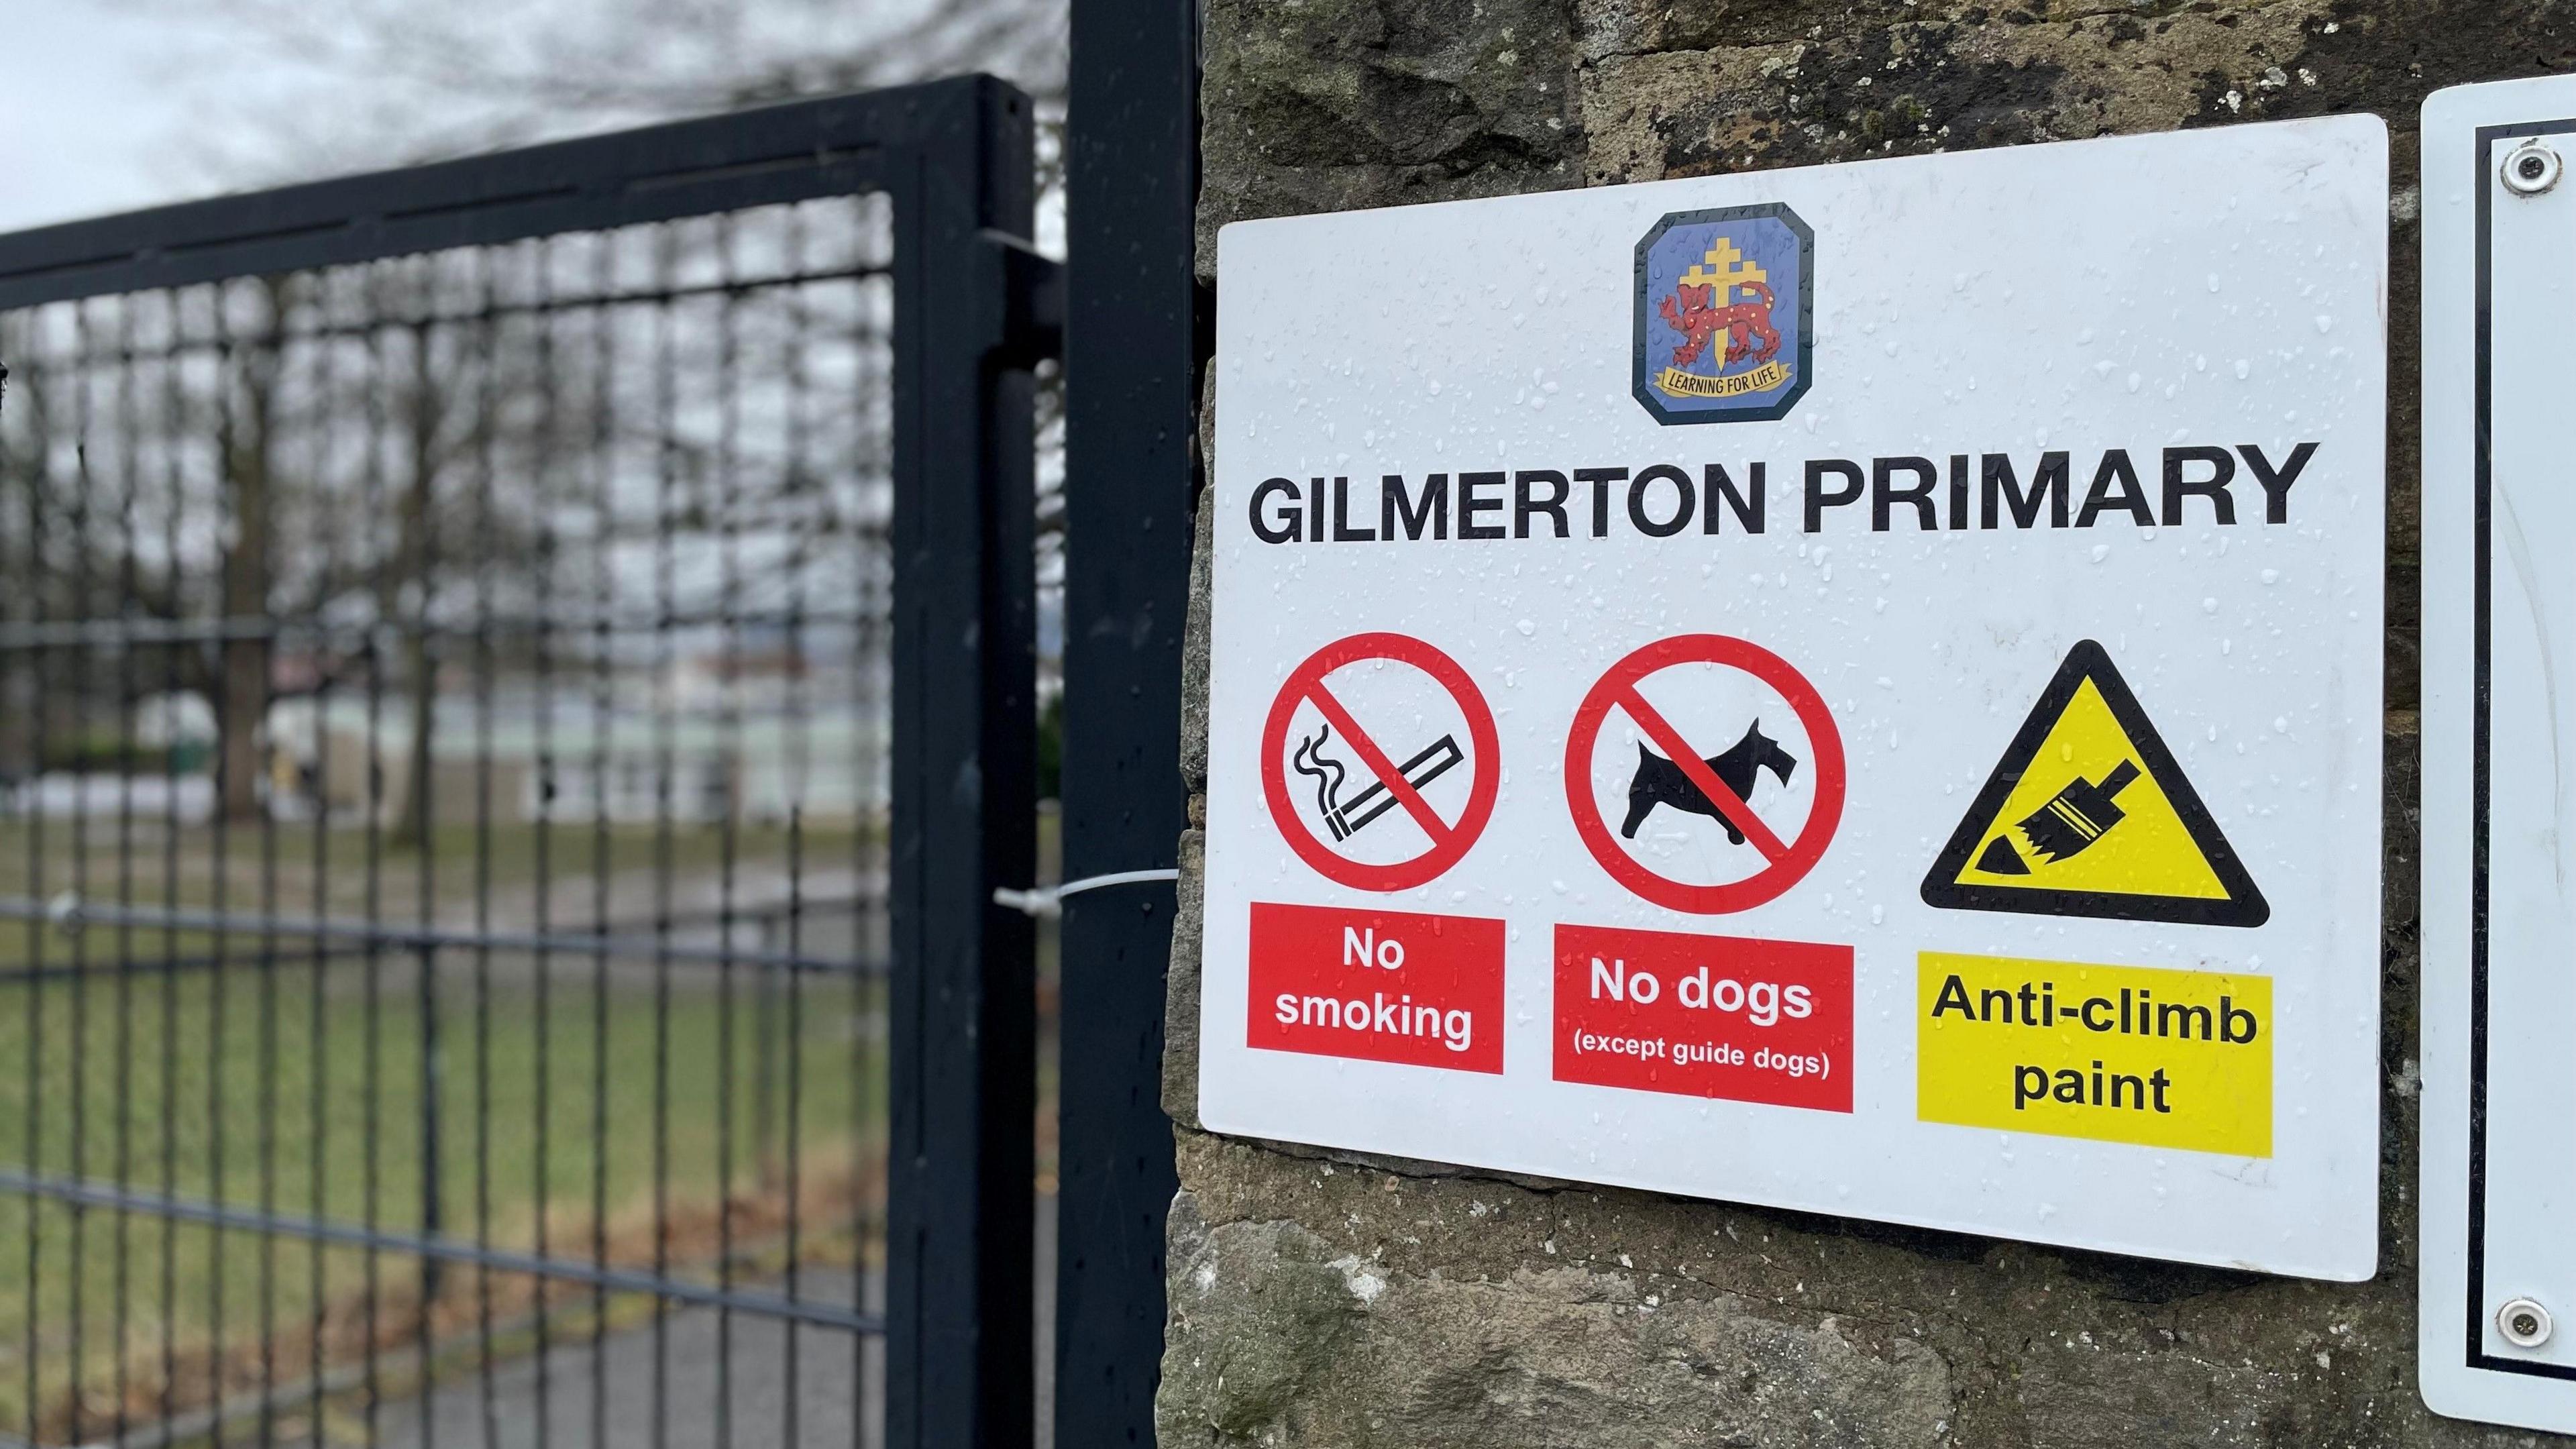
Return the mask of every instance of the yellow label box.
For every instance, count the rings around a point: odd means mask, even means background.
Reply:
[[[2272,1155],[2272,982],[2264,976],[1922,952],[1918,972],[1918,1116],[1920,1120],[2256,1157]]]

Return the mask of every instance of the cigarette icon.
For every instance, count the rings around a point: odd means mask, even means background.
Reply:
[[[1325,823],[1336,841],[1345,840],[1396,805],[1396,799],[1382,782],[1377,782],[1324,812]],[[1463,761],[1463,753],[1452,735],[1445,735],[1400,766],[1399,773],[1415,790],[1420,790]]]

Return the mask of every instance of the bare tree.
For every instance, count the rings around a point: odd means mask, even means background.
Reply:
[[[246,180],[286,179],[463,153],[553,136],[808,96],[862,90],[972,71],[996,73],[1030,91],[1048,113],[1060,110],[1066,65],[1067,0],[921,0],[906,6],[827,0],[464,0],[429,7],[412,0],[346,0],[321,11],[298,0],[137,0],[142,4],[258,37],[313,81],[318,96],[281,115],[275,101],[209,95],[209,104],[231,108],[244,124],[227,132],[219,165]],[[327,128],[304,123],[318,105],[334,118]]]
[[[289,308],[285,279],[268,279],[257,285],[266,318],[266,332],[246,346],[227,346],[223,353],[225,384],[232,396],[219,410],[218,444],[224,460],[222,616],[228,620],[264,619],[269,615],[273,514],[281,352],[277,332]],[[230,818],[248,818],[258,813],[262,765],[258,745],[268,710],[274,638],[260,632],[223,641],[220,681],[216,694],[223,812]]]
[[[167,451],[211,444],[211,465],[180,481],[202,495],[169,506],[220,520],[209,601],[224,618],[359,618],[395,644],[389,672],[407,696],[408,749],[397,838],[426,845],[441,622],[432,603],[478,569],[534,567],[552,480],[583,472],[604,445],[577,403],[591,393],[573,360],[471,337],[476,305],[469,286],[431,259],[376,268],[357,309],[329,278],[274,279],[221,290],[215,306],[234,309],[216,367],[190,374],[194,403],[141,425]],[[207,130],[229,138],[222,169],[248,182],[293,179],[612,126],[974,70],[998,71],[1040,96],[1043,117],[1061,114],[1065,0],[930,0],[896,12],[827,0],[471,0],[430,8],[409,0],[350,0],[324,16],[293,0],[137,0],[166,12],[211,17],[268,39],[319,81],[328,97]],[[238,817],[261,809],[268,718],[281,660],[275,635],[251,629],[188,658],[182,681],[216,706],[225,812]],[[59,521],[38,562],[50,596],[120,569],[136,581],[120,609],[182,617],[186,560],[117,554],[112,542],[64,536]],[[46,495],[0,506],[51,520],[80,516],[82,443],[60,446],[71,425],[37,396],[0,475]],[[497,515],[489,495],[471,500],[459,480],[500,457],[514,484]],[[707,464],[666,417],[649,445],[702,474]],[[883,462],[863,448],[823,467],[873,477]],[[382,431],[379,444],[333,441],[360,426]],[[61,598],[59,618],[79,617],[91,601]],[[548,407],[533,406],[541,381],[556,390]],[[210,96],[217,111],[247,102]],[[405,328],[403,317],[448,320]]]

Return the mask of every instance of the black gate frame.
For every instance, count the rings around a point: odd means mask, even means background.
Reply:
[[[1177,864],[1187,814],[1180,768],[1183,658],[1193,526],[1202,472],[1194,441],[1201,373],[1213,351],[1213,293],[1195,280],[1201,6],[1193,0],[1072,0],[1067,149],[1066,542],[1063,876],[1069,880]],[[1151,1442],[1166,1315],[1166,1215],[1178,1187],[1173,1132],[1161,1104],[1167,976],[1178,904],[1168,887],[1135,888],[1066,896],[1061,927],[1062,1034],[1069,1064],[1060,1084],[1055,1449],[1121,1449]]]
[[[995,906],[993,890],[1028,886],[1035,868],[1034,366],[1061,346],[1060,270],[1032,250],[1034,110],[1028,98],[999,80],[976,76],[721,116],[0,236],[0,311],[608,229],[844,195],[885,193],[892,205],[894,322],[892,818],[890,904],[893,954],[887,1311],[881,1326],[887,1340],[887,1443],[905,1449],[1029,1443],[1033,1389],[1034,928],[1028,917]]]

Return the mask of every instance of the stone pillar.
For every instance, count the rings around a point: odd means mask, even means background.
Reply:
[[[2576,61],[2576,5],[2497,0],[1957,4],[1925,0],[1209,0],[1206,23],[1200,275],[1213,281],[1215,229],[1236,219],[2366,110],[2386,118],[2393,143],[2382,1242],[2380,1275],[2358,1286],[2304,1282],[1216,1137],[1195,1127],[1200,840],[1186,839],[1164,1098],[1177,1127],[1181,1191],[1170,1219],[1170,1322],[1158,1419],[1165,1449],[1238,1444],[1364,1446],[1827,1446],[2504,1445],[2547,1438],[2436,1419],[2415,1392],[2416,880],[2416,107],[2434,87],[2563,69]],[[1195,826],[1205,821],[1206,541],[1194,587],[1183,763]]]

